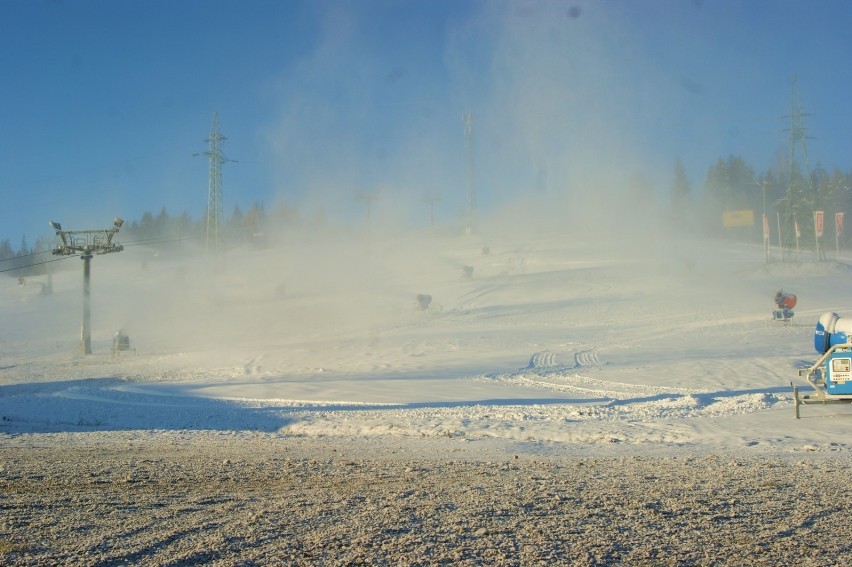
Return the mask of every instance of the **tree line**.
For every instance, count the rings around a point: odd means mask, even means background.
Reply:
[[[726,236],[760,242],[763,229],[762,217],[765,213],[773,226],[771,238],[776,244],[780,232],[785,248],[794,246],[795,233],[794,226],[798,226],[802,239],[799,244],[806,249],[816,248],[813,211],[825,211],[825,219],[833,219],[836,212],[852,212],[852,174],[836,168],[829,171],[819,164],[805,176],[797,166],[779,173],[780,167],[759,174],[740,156],[732,155],[725,158],[720,158],[709,167],[700,194],[694,194],[682,161],[677,159],[674,166],[668,204],[671,223],[704,236]],[[245,212],[237,204],[219,226],[219,238],[229,247],[263,240],[269,224],[293,228],[305,225],[299,210],[292,205],[278,204],[270,211],[257,201]],[[208,230],[206,213],[195,219],[185,212],[171,216],[164,206],[157,214],[147,211],[138,218],[128,221],[122,231],[122,243],[139,243],[199,239],[203,242]],[[38,263],[40,253],[47,253],[55,247],[54,237],[39,237],[32,246],[24,235],[16,248],[9,239],[0,241],[0,264],[5,273],[16,276],[28,266]],[[732,230],[722,222],[723,214],[732,211],[751,211],[754,219],[752,224]],[[638,199],[653,198],[654,192],[645,182],[637,179],[633,196]],[[326,218],[320,209],[311,220],[311,224],[325,224]],[[852,231],[845,231],[840,240],[846,246],[852,239]],[[833,236],[832,228],[826,225],[826,235]]]
[[[730,236],[760,241],[763,233],[762,215],[766,214],[772,228],[770,239],[777,244],[779,231],[785,248],[796,245],[796,225],[802,237],[799,244],[807,249],[815,249],[814,211],[823,211],[826,219],[834,220],[834,213],[852,213],[852,173],[842,171],[838,168],[829,171],[819,164],[806,175],[797,166],[779,173],[778,168],[758,174],[742,157],[733,155],[726,158],[720,158],[708,168],[701,194],[693,196],[681,162],[677,160],[674,170],[670,200],[670,209],[675,217],[683,219],[705,236]],[[722,222],[724,213],[733,211],[751,211],[754,216],[754,224],[733,231]],[[845,245],[850,241],[845,229],[839,240]],[[835,229],[827,225],[824,234],[833,238]]]
[[[120,242],[125,245],[155,245],[160,247],[183,240],[204,240],[207,230],[207,215],[194,219],[186,212],[171,216],[164,206],[156,215],[147,210],[138,219],[126,220],[120,235]],[[41,236],[31,247],[24,235],[19,246],[14,247],[9,239],[0,240],[0,271],[14,277],[24,277],[45,274],[47,270],[46,264],[55,259],[50,254],[56,246],[56,237]],[[230,215],[222,219],[219,228],[220,238],[231,246],[237,246],[262,239],[270,216],[261,203],[255,203],[245,212],[236,204]],[[301,222],[294,207],[276,206],[272,213],[276,220],[297,224]]]

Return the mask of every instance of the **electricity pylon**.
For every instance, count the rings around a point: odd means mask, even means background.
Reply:
[[[83,304],[83,318],[81,328],[80,352],[87,355],[92,353],[91,347],[90,284],[90,263],[94,253],[99,255],[122,251],[124,246],[111,242],[123,224],[123,220],[116,216],[113,228],[98,230],[87,230],[71,231],[63,230],[58,222],[50,221],[50,225],[63,242],[51,252],[55,255],[72,255],[79,254],[84,263]]]
[[[237,161],[226,158],[221,150],[222,142],[227,139],[218,131],[218,112],[213,112],[212,123],[210,136],[206,141],[209,145],[209,149],[205,152],[198,153],[192,155],[206,155],[209,159],[209,177],[208,200],[206,218],[206,246],[208,253],[219,254],[219,230],[224,218],[222,192],[221,167],[223,163]]]
[[[799,223],[814,227],[815,248],[818,258],[822,259],[822,253],[814,224],[815,213],[817,206],[815,189],[811,178],[806,141],[809,137],[804,122],[804,116],[811,116],[803,110],[797,86],[797,77],[793,74],[791,90],[790,113],[788,117],[790,121],[788,138],[789,146],[785,222],[787,229],[787,235],[800,232]],[[792,240],[788,235],[786,239],[788,243]]]

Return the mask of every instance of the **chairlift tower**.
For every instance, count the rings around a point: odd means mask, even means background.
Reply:
[[[430,209],[430,226],[434,226],[434,213],[435,203],[441,200],[440,196],[434,195],[425,195],[421,200],[429,205]]]
[[[221,172],[221,167],[224,162],[236,162],[225,157],[222,151],[222,142],[227,139],[219,131],[218,112],[213,112],[210,137],[206,141],[209,145],[209,150],[196,155],[206,155],[209,159],[209,179],[208,198],[206,218],[206,246],[208,253],[219,254],[219,230],[224,223]]]
[[[372,204],[381,198],[381,192],[377,191],[369,192],[360,191],[356,193],[355,200],[366,203],[366,218],[368,233],[371,228],[371,218]]]
[[[471,112],[467,112],[463,115],[464,125],[464,130],[466,139],[468,168],[468,230],[472,230],[472,226],[476,208],[475,180],[473,156],[473,120]]]
[[[789,146],[785,222],[787,235],[793,234],[796,222],[800,223],[805,219],[805,226],[813,225],[816,209],[816,193],[812,181],[808,158],[806,139],[810,138],[807,134],[804,117],[812,115],[803,110],[797,86],[797,77],[793,74],[791,88],[790,113],[787,117],[790,121],[788,132]],[[814,225],[815,251],[821,260],[823,253],[820,249],[819,239],[816,234],[816,228]]]
[[[50,221],[49,225],[56,231],[56,235],[61,239],[61,244],[51,252],[55,255],[63,255],[67,256],[79,254],[84,263],[83,300],[83,318],[81,328],[80,353],[87,355],[91,353],[90,277],[91,272],[90,265],[93,256],[122,251],[124,247],[112,241],[118,232],[124,221],[118,217],[115,217],[113,228],[98,230],[87,230],[71,231],[63,230],[58,222]]]

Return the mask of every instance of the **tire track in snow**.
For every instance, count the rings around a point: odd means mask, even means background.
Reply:
[[[764,392],[749,390],[718,391],[706,389],[660,386],[619,382],[585,376],[580,371],[603,367],[607,363],[601,360],[595,348],[568,353],[547,350],[534,353],[527,367],[516,371],[490,375],[484,378],[534,389],[556,391],[577,396],[576,403],[566,403],[563,410],[563,418],[569,421],[593,421],[652,420],[678,418],[718,417],[763,411],[789,401],[789,396],[777,388]],[[560,356],[574,360],[572,365],[560,364]],[[547,412],[558,413],[552,406]]]
[[[596,349],[586,349],[567,354],[573,361],[572,366],[559,363],[560,353],[550,350],[541,351],[533,354],[527,367],[521,370],[500,374],[488,375],[490,379],[531,388],[570,393],[594,401],[608,400],[610,404],[617,403],[622,405],[631,401],[641,403],[668,397],[706,396],[711,390],[679,387],[668,387],[620,382],[596,378],[584,375],[579,371],[603,367],[607,363],[601,360]]]
[[[576,394],[591,398],[617,400],[645,399],[665,395],[679,396],[710,393],[705,390],[664,387],[640,384],[634,384],[604,380],[589,377],[576,373],[566,373],[557,367],[554,372],[523,371],[503,375],[492,375],[492,379],[536,389],[543,389]]]
[[[596,367],[601,365],[597,353],[593,350],[579,352],[574,354],[575,368]]]
[[[532,354],[528,367],[529,368],[550,368],[557,365],[556,359],[557,353],[550,351],[543,351]]]

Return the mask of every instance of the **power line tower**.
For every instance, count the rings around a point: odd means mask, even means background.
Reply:
[[[224,222],[222,192],[221,169],[222,164],[236,161],[226,158],[222,151],[222,144],[227,138],[219,132],[218,112],[213,112],[212,123],[210,136],[206,141],[209,145],[209,149],[205,152],[194,154],[195,155],[206,155],[209,159],[209,178],[208,199],[206,219],[206,245],[208,253],[219,254],[219,231]]]
[[[80,353],[88,355],[92,353],[91,347],[90,314],[90,263],[94,253],[99,255],[122,251],[124,246],[111,242],[123,224],[123,220],[116,217],[112,228],[99,230],[87,230],[71,231],[63,230],[58,222],[50,221],[50,225],[56,232],[62,243],[51,252],[55,255],[72,255],[79,254],[84,263],[83,304],[83,318],[81,328]]]
[[[805,116],[812,116],[805,112],[801,102],[797,85],[797,76],[792,76],[790,107],[788,137],[789,146],[786,203],[785,213],[786,241],[790,250],[794,235],[797,242],[803,228],[813,229],[815,250],[818,258],[822,259],[823,253],[820,248],[815,219],[817,206],[815,189],[812,180],[809,166],[806,139],[810,138],[805,127]]]
[[[473,121],[472,114],[468,111],[463,116],[465,137],[466,137],[468,169],[468,230],[472,230],[472,226],[474,218],[476,207],[475,178],[473,156]]]

